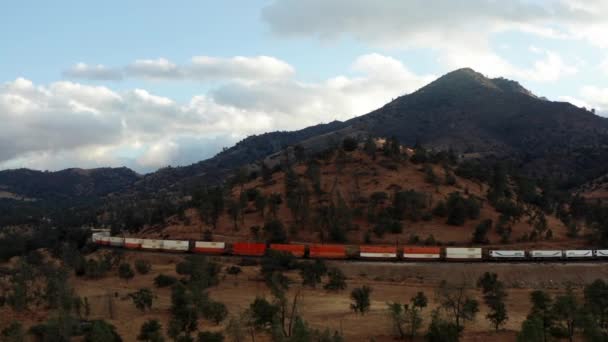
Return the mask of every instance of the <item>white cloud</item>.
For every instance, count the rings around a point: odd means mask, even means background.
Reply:
[[[120,80],[123,78],[123,74],[121,70],[108,67],[100,64],[96,65],[89,65],[81,62],[71,67],[63,72],[64,77],[71,78],[80,79],[103,80]]]
[[[18,79],[0,86],[0,139],[0,168],[25,166],[46,169],[76,166],[86,167],[127,165],[141,171],[148,171],[168,165],[184,165],[208,158],[225,146],[229,146],[248,135],[277,130],[296,129],[336,119],[344,120],[370,111],[403,94],[415,90],[435,78],[430,75],[416,75],[396,59],[378,54],[369,54],[358,57],[351,65],[351,72],[356,76],[336,76],[319,83],[305,83],[282,76],[294,73],[292,68],[273,59],[256,60],[253,65],[265,65],[267,70],[262,72],[273,77],[254,80],[239,77],[254,78],[259,71],[250,65],[250,60],[230,60],[229,65],[241,64],[229,82],[212,89],[209,93],[195,96],[184,103],[140,89],[117,92],[106,87],[86,85],[64,81],[38,86],[25,79]],[[206,60],[203,64],[221,74],[227,74],[225,61]],[[269,70],[280,71],[272,74]]]
[[[126,73],[131,77],[138,77],[156,79],[174,79],[181,78],[182,74],[177,65],[163,58],[156,59],[147,59],[137,60],[128,66],[126,68]]]
[[[551,0],[542,2],[523,0],[507,1],[479,0],[463,1],[441,0],[429,2],[422,0],[401,1],[385,0],[371,1],[357,0],[276,0],[262,10],[262,18],[276,35],[287,37],[315,37],[322,40],[330,40],[342,37],[351,37],[369,43],[391,48],[426,48],[437,51],[441,57],[440,61],[448,68],[471,67],[488,75],[512,77],[524,80],[543,82],[552,81],[577,72],[577,68],[568,64],[557,52],[536,49],[542,56],[527,67],[516,66],[495,53],[491,47],[490,41],[493,35],[503,32],[517,31],[553,39],[584,39],[597,46],[608,46],[608,25],[603,14],[608,13],[608,2],[599,0],[579,1]]]
[[[194,56],[189,63],[178,65],[164,58],[152,59],[139,59],[124,67],[118,68],[110,68],[102,65],[92,66],[82,63],[74,65],[63,73],[65,77],[77,79],[102,80],[121,80],[126,77],[156,80],[184,80],[203,81],[226,80],[244,80],[253,81],[283,79],[290,78],[295,72],[293,67],[287,63],[277,58],[266,56],[255,56],[251,57],[239,56],[228,58],[222,58],[206,56]]]

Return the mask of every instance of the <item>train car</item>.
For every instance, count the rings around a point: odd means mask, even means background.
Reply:
[[[148,250],[161,250],[163,246],[163,240],[155,239],[142,239],[142,242],[141,249]]]
[[[408,260],[440,260],[441,256],[441,247],[403,247],[403,259]]]
[[[270,247],[271,250],[279,251],[289,253],[296,257],[300,258],[304,257],[306,251],[306,247],[305,245],[297,244],[271,244]]]
[[[529,252],[532,258],[537,260],[542,259],[561,259],[563,256],[563,252],[560,250],[533,250]]]
[[[593,250],[565,250],[564,253],[566,258],[569,259],[590,259],[594,257],[594,255]]]
[[[363,245],[359,247],[359,254],[360,258],[365,259],[397,259],[398,255],[397,254],[397,248],[394,246],[363,246]]]
[[[342,245],[318,244],[313,244],[309,246],[309,257],[312,258],[337,259],[346,259],[347,255],[346,246]]]
[[[99,236],[98,240],[98,244],[101,245],[106,246],[110,246],[110,240],[111,236],[107,235],[103,235],[105,236]]]
[[[600,258],[608,258],[608,250],[604,249],[600,249],[602,250],[595,250],[594,253],[595,257]]]
[[[160,248],[164,251],[173,252],[188,252],[190,247],[189,242],[188,240],[163,240],[162,247]]]
[[[446,247],[445,250],[445,254],[446,260],[451,261],[463,260],[472,261],[482,260],[482,248],[468,248],[450,247]]]
[[[122,237],[112,237],[111,235],[108,239],[109,243],[110,246],[117,247],[124,247],[124,243],[125,239]]]
[[[526,258],[526,254],[525,250],[490,250],[488,255],[490,259],[497,260],[525,260]]]
[[[125,248],[130,249],[140,249],[142,248],[143,240],[145,239],[137,238],[125,238],[125,242],[124,244]]]
[[[199,241],[195,241],[194,246],[192,250],[194,253],[211,254],[222,254],[226,251],[226,246],[225,242],[215,242]]]
[[[263,256],[266,251],[266,245],[263,243],[238,242],[237,242],[232,244],[232,252],[234,255],[245,256]]]

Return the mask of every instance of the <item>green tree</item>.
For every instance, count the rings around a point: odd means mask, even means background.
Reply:
[[[473,234],[472,241],[474,243],[480,244],[484,244],[489,243],[489,241],[487,237],[488,232],[491,230],[493,221],[490,219],[486,219],[477,225]]]
[[[135,268],[138,273],[143,275],[149,273],[151,269],[151,264],[149,261],[141,259],[137,259],[134,264]]]
[[[265,216],[265,209],[267,205],[267,197],[260,193],[255,197],[255,206],[256,208],[259,212],[261,217],[264,218]]]
[[[442,318],[438,310],[434,310],[431,317],[431,322],[428,329],[426,336],[427,341],[432,342],[458,342],[462,328],[457,326],[455,323],[446,320]]]
[[[265,298],[257,297],[254,301],[250,306],[249,310],[250,310],[253,323],[254,326],[259,329],[265,329],[270,328],[277,315],[279,311],[279,307],[268,302]]]
[[[316,285],[320,283],[322,276],[327,273],[327,268],[325,264],[322,260],[316,260],[311,263],[309,262],[300,264],[300,274],[302,278],[302,284],[316,289]]]
[[[0,335],[3,338],[0,340],[7,342],[21,342],[25,341],[25,333],[23,329],[22,324],[18,322],[12,322],[10,325],[3,329]]]
[[[482,290],[484,302],[490,310],[486,316],[486,317],[493,325],[497,332],[501,326],[505,324],[508,319],[505,302],[507,295],[504,284],[500,281],[495,273],[486,272],[483,276],[480,277],[477,284]]]
[[[352,302],[350,306],[355,313],[359,313],[363,316],[370,308],[371,303],[370,300],[370,296],[373,289],[365,285],[364,286],[353,289],[350,295]]]
[[[540,322],[542,341],[546,342],[548,339],[549,331],[553,326],[555,319],[552,309],[552,298],[546,292],[539,290],[535,290],[530,295],[532,306],[531,311],[527,317],[528,320],[537,320]],[[537,323],[536,321],[530,323],[531,325],[535,327]]]
[[[571,288],[568,288],[566,293],[556,297],[552,308],[556,323],[559,323],[566,335],[571,342],[573,341],[574,334],[577,327],[581,321],[581,309],[575,296]]]
[[[162,334],[162,326],[158,320],[148,320],[141,326],[139,335],[137,337],[137,341],[152,342],[164,342],[164,338]]]
[[[264,232],[268,243],[285,243],[287,240],[287,235],[283,224],[280,220],[274,219],[265,223],[264,228]]]
[[[439,304],[452,319],[454,324],[458,331],[462,331],[464,328],[464,323],[467,321],[472,321],[479,310],[478,307],[478,302],[469,294],[468,285],[465,281],[458,283],[451,283],[444,281],[442,281],[436,291],[436,297]]]
[[[413,340],[421,326],[423,321],[421,316],[420,311],[427,306],[427,299],[423,292],[418,292],[416,296],[412,297],[409,304],[392,303],[388,303],[389,316],[392,322],[393,328],[395,332],[400,339],[404,339],[407,335]]]
[[[336,268],[330,268],[327,273],[328,275],[328,282],[324,285],[324,289],[332,291],[337,291],[346,289],[347,286],[346,281],[346,277],[340,269]]]
[[[134,277],[134,273],[130,265],[131,264],[125,263],[121,263],[118,270],[119,277],[128,281]]]
[[[185,287],[181,283],[176,283],[172,288],[172,293],[171,298],[172,302],[170,311],[171,313],[171,318],[168,329],[168,335],[174,339],[177,339],[181,337],[190,337],[191,333],[197,330],[197,323],[198,317],[197,310],[194,306],[192,298],[188,294]]]
[[[607,283],[601,279],[598,279],[584,287],[584,301],[586,306],[597,323],[597,326],[602,329],[606,329],[608,321],[608,283]]]
[[[202,331],[204,332],[199,332],[198,337],[198,342],[223,342],[224,340],[224,335],[220,332],[216,332]]]
[[[132,300],[137,309],[143,312],[151,309],[153,302],[155,296],[154,295],[151,290],[146,288],[142,288],[135,292],[129,294],[129,296]]]
[[[121,342],[122,340],[120,336],[116,332],[114,326],[102,320],[97,320],[92,322],[90,329],[85,333],[85,342]]]
[[[537,316],[529,316],[522,324],[521,330],[517,336],[517,342],[546,342],[545,334],[542,317]]]

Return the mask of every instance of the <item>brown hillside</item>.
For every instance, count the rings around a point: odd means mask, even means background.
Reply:
[[[306,175],[307,165],[303,163],[296,164],[293,168],[299,179],[309,190],[310,216],[305,223],[297,224],[286,202],[285,172],[274,172],[271,181],[264,182],[261,177],[240,186],[234,186],[230,195],[237,201],[241,192],[256,189],[267,197],[273,194],[280,194],[283,200],[275,217],[282,222],[288,232],[288,240],[292,242],[329,242],[327,238],[321,239],[316,218],[317,209],[321,206],[339,202],[341,197],[353,214],[354,229],[347,231],[347,243],[357,244],[365,242],[366,232],[371,231],[375,225],[366,218],[372,193],[385,192],[388,198],[380,203],[380,207],[389,207],[396,192],[412,190],[425,195],[426,203],[421,219],[414,221],[407,219],[402,221],[403,232],[399,234],[386,233],[381,237],[371,233],[371,242],[375,244],[412,243],[411,236],[418,236],[421,245],[431,234],[439,244],[470,245],[475,227],[485,219],[492,219],[494,226],[487,236],[491,245],[514,244],[532,246],[551,246],[578,245],[582,243],[566,237],[566,227],[554,216],[546,216],[548,227],[553,233],[552,239],[541,238],[534,242],[520,241],[521,237],[533,231],[535,207],[526,206],[526,212],[520,220],[511,224],[512,232],[509,242],[503,243],[495,228],[501,214],[485,199],[489,186],[456,176],[455,185],[445,185],[446,171],[453,174],[451,167],[434,164],[416,164],[410,161],[397,161],[384,156],[379,150],[375,160],[359,149],[353,152],[337,153],[324,160],[318,160],[320,167],[320,182],[322,191],[320,195],[315,194],[311,180]],[[264,219],[253,201],[249,201],[241,216],[236,221],[236,230],[232,219],[225,211],[219,219],[217,227],[213,232],[213,239],[219,241],[256,240],[251,227],[260,226],[259,239],[263,240],[263,227],[265,221],[272,218],[267,205]],[[478,199],[481,205],[479,219],[469,219],[461,226],[448,225],[445,217],[432,216],[432,211],[439,201],[445,201],[452,192],[460,192],[464,198],[469,196]],[[186,211],[186,220],[171,219],[163,229],[146,229],[141,233],[150,237],[158,236],[188,239],[200,239],[204,230],[210,229],[200,218],[197,210],[192,208]],[[431,184],[427,178],[429,166],[437,177],[439,183]]]

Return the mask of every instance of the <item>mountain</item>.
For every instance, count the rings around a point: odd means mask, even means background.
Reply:
[[[468,156],[491,156],[516,160],[524,171],[535,176],[551,176],[564,179],[573,177],[588,179],[604,174],[608,169],[608,119],[597,116],[591,112],[563,102],[551,102],[536,96],[516,82],[501,78],[489,79],[471,69],[461,69],[449,73],[415,92],[401,97],[366,115],[349,120],[345,124],[363,129],[375,136],[395,136],[405,145],[421,144],[429,148],[442,149],[453,149]]]
[[[81,169],[73,168],[55,172],[47,172],[22,169],[0,171],[0,197],[5,198],[26,199],[30,201],[58,201],[78,199],[87,199],[105,196],[115,192],[123,191],[142,176],[127,168],[113,168]]]

